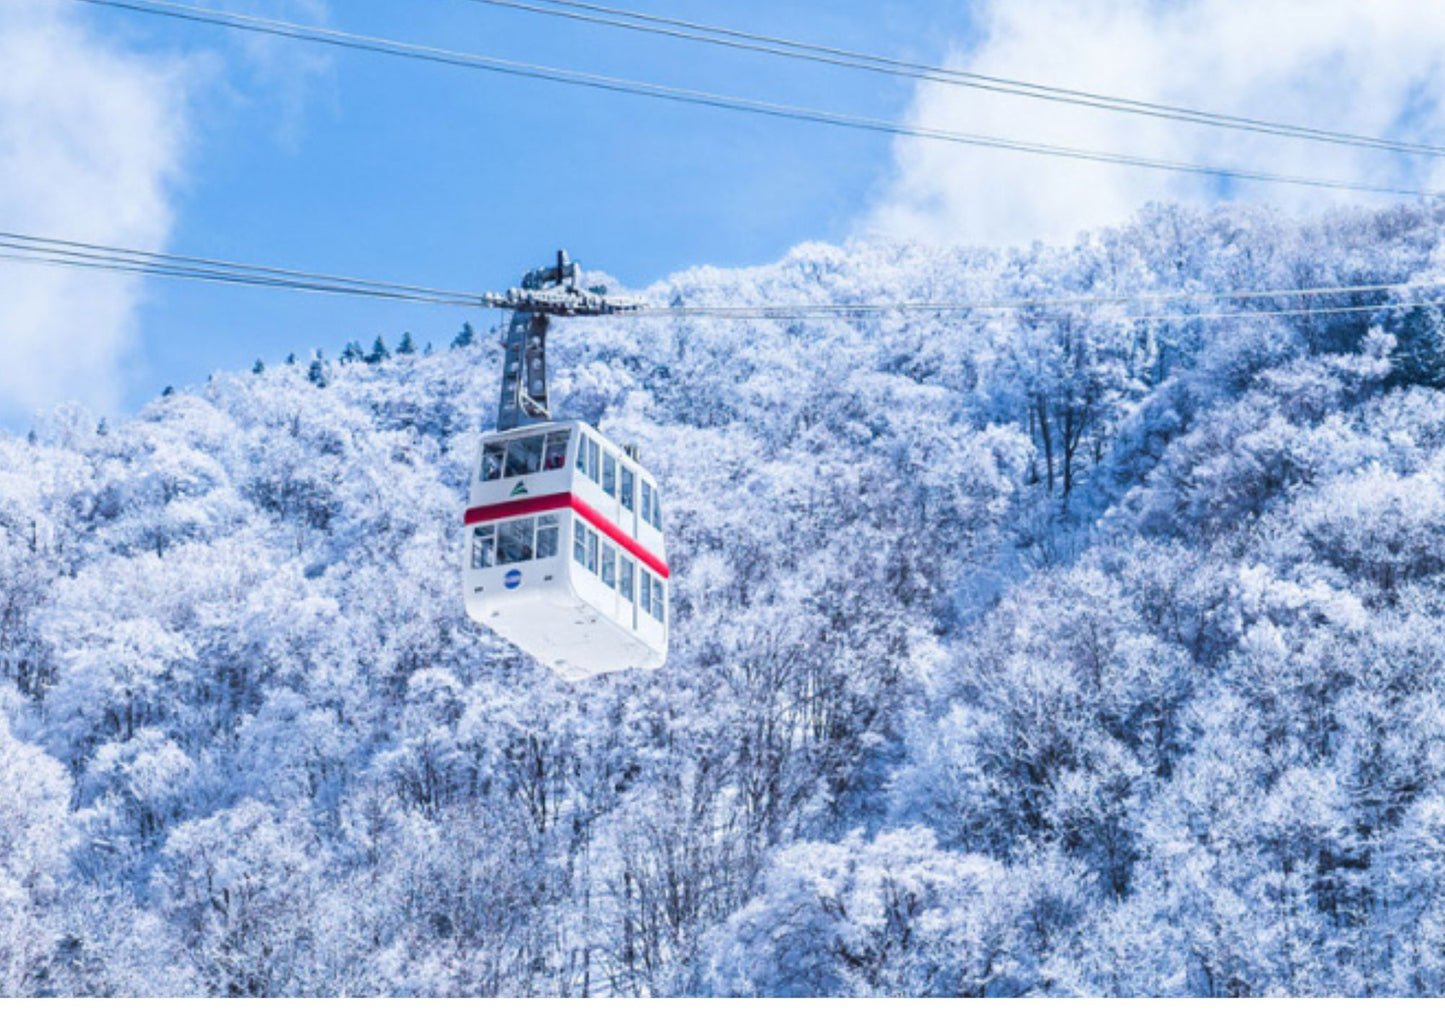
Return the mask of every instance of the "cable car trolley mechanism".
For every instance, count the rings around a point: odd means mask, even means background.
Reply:
[[[578,266],[559,251],[556,265],[527,273],[520,288],[486,296],[487,305],[513,310],[506,338],[496,432],[483,437],[470,485],[464,564],[466,613],[571,681],[627,668],[661,668],[668,646],[668,577],[657,481],[640,464],[635,450],[613,443],[586,422],[551,420],[548,398],[545,341],[550,317],[608,315],[638,307],[580,287]]]

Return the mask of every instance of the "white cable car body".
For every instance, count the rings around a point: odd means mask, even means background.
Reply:
[[[521,289],[496,297],[495,304],[516,310],[508,333],[497,432],[484,436],[471,476],[464,559],[465,612],[568,680],[625,669],[662,667],[668,652],[668,572],[657,481],[626,451],[583,422],[553,422],[548,414],[544,348],[548,315],[595,315],[623,308],[576,288],[577,270],[560,252],[557,267],[528,274]]]
[[[485,436],[473,475],[468,511],[465,583],[467,614],[571,681],[616,670],[662,667],[667,656],[667,568],[657,483],[636,461],[584,423],[562,422],[520,428]]]

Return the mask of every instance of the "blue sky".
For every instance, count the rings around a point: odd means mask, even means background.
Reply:
[[[1070,240],[1077,231],[1124,220],[1145,201],[1217,202],[1219,181],[887,137],[271,39],[63,0],[2,0],[0,21],[0,230],[470,290],[504,288],[562,244],[587,266],[639,287],[687,266],[764,264],[799,243],[874,234],[943,246]],[[1369,134],[1434,140],[1445,135],[1445,5],[1312,0],[1301,20],[1301,0],[836,0],[625,0],[631,8],[926,62],[1124,96]],[[189,0],[198,3],[490,55],[959,131],[1280,173],[1445,189],[1445,160],[1426,168],[1361,152],[1089,111],[704,46],[455,0]],[[447,344],[465,316],[461,311],[116,278],[0,263],[0,428],[21,429],[38,412],[74,400],[110,415],[132,411],[167,385],[197,385],[210,373],[381,336]],[[1340,201],[1337,194],[1246,184],[1231,194],[1297,211]]]
[[[214,62],[190,101],[191,136],[175,196],[170,251],[469,289],[503,288],[561,244],[586,264],[638,286],[695,263],[748,264],[774,259],[800,240],[842,238],[871,199],[889,164],[887,138],[289,42],[267,42],[260,60],[246,50],[257,42],[221,29],[102,9],[84,14],[98,34],[142,53],[206,55]],[[326,22],[337,27],[505,57],[890,117],[898,117],[911,96],[906,83],[451,0],[422,0],[404,5],[373,0],[333,2]],[[412,332],[417,341],[449,342],[464,312],[183,284],[148,284],[138,323],[143,343],[126,365],[125,406],[132,407],[165,385],[195,382],[214,369],[242,367],[320,346],[335,354],[347,340]],[[815,4],[638,1],[633,7],[936,61],[966,22],[966,4],[903,0]]]

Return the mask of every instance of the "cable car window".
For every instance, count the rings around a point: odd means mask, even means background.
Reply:
[[[661,532],[662,528],[660,491],[653,490],[651,524]]]
[[[617,465],[616,458],[610,453],[604,453],[603,457],[602,480],[602,486],[605,493],[611,496],[616,496],[616,473]]]
[[[479,526],[474,532],[472,546],[471,563],[472,569],[481,569],[491,567],[495,559],[495,527],[491,525]]]
[[[540,435],[513,440],[508,444],[505,471],[505,477],[522,476],[540,471],[544,438]]]
[[[602,550],[601,574],[602,582],[610,588],[616,588],[616,549],[610,544],[606,544]]]
[[[585,475],[589,475],[588,439],[584,436],[579,437],[577,460],[577,469],[580,474]]]
[[[595,440],[588,439],[585,440],[588,450],[588,464],[587,473],[594,482],[599,482],[600,461],[599,456],[599,446]]]
[[[598,534],[589,530],[587,540],[587,562],[586,566],[589,571],[596,574],[598,570],[599,539]]]
[[[624,465],[620,469],[620,500],[624,509],[633,510],[635,506],[635,475],[632,470]]]
[[[639,605],[642,611],[647,613],[651,613],[651,598],[650,575],[644,570],[639,570],[638,589],[639,601]]]
[[[560,469],[565,466],[567,449],[570,433],[566,431],[560,431],[547,434],[543,468],[544,472]]]
[[[530,517],[500,523],[498,527],[498,540],[497,563],[503,565],[528,561],[533,558],[533,532],[535,519]]]
[[[650,614],[659,621],[663,621],[665,617],[665,592],[663,583],[657,578],[651,578],[652,596]]]
[[[546,514],[540,516],[537,521],[536,546],[535,558],[539,560],[557,556],[559,544],[559,527],[558,516],[554,514]]]
[[[641,484],[641,516],[643,520],[650,523],[652,519],[653,490],[650,484],[644,480]]]
[[[481,481],[491,481],[501,477],[504,459],[505,443],[489,443],[484,446],[482,458],[481,475]]]
[[[579,522],[574,525],[574,560],[585,568],[586,562],[586,538],[588,529]]]
[[[634,562],[625,556],[620,556],[619,574],[618,581],[618,589],[621,596],[630,602],[634,600],[634,587],[635,567]]]

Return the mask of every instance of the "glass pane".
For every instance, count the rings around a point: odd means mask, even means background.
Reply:
[[[624,556],[620,560],[619,583],[619,591],[622,597],[631,602],[634,598],[634,580],[635,566],[631,560]]]
[[[589,530],[588,537],[588,555],[587,566],[588,570],[594,573],[598,572],[598,558],[599,538],[597,534]]]
[[[652,518],[651,510],[652,506],[652,488],[648,482],[644,481],[641,484],[641,516],[643,520],[650,523]]]
[[[652,502],[652,515],[651,520],[654,527],[660,531],[662,530],[660,491],[654,490]]]
[[[649,581],[650,577],[646,571],[640,570],[638,584],[638,594],[640,598],[640,607],[643,612],[650,612],[651,604],[651,589]]]
[[[538,520],[536,543],[536,559],[540,560],[554,556],[558,553],[559,539],[559,528],[558,519],[555,514],[541,515]]]
[[[504,459],[505,443],[489,443],[484,446],[482,457],[481,474],[481,481],[490,481],[500,478]]]
[[[494,564],[494,550],[495,528],[489,524],[476,529],[473,535],[471,565],[473,569],[480,569],[490,567]]]
[[[589,439],[586,442],[588,449],[588,475],[595,482],[599,482],[599,448],[597,442]]]
[[[578,564],[585,567],[586,561],[586,540],[587,528],[579,523],[574,525],[574,558]]]
[[[565,467],[567,448],[570,434],[566,431],[561,431],[547,434],[543,470],[550,471]]]
[[[621,503],[624,508],[631,510],[635,508],[635,476],[631,469],[624,466],[621,469],[620,495]]]
[[[506,478],[534,473],[540,470],[544,437],[534,436],[511,441],[508,445],[505,472]]]
[[[665,618],[665,593],[664,586],[660,579],[652,578],[652,602],[651,613],[658,620],[662,622]]]
[[[616,549],[608,543],[602,551],[601,573],[602,581],[611,588],[616,588]]]
[[[503,565],[531,560],[533,556],[533,530],[536,519],[529,517],[502,523],[498,528],[498,550],[497,563]]]
[[[577,469],[579,473],[585,475],[589,474],[589,469],[590,461],[588,455],[588,442],[585,436],[579,437]]]
[[[602,484],[604,492],[610,495],[616,496],[616,471],[617,465],[615,457],[608,453],[603,455]]]

